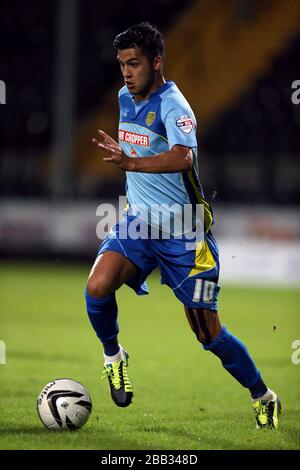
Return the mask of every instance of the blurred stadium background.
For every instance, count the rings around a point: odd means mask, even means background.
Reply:
[[[0,104],[0,289],[0,347],[1,399],[0,448],[176,448],[184,449],[215,448],[299,448],[299,368],[291,360],[291,343],[299,337],[300,232],[300,106],[292,102],[292,83],[300,78],[300,2],[296,0],[166,0],[139,1],[63,0],[2,0],[0,7],[0,81],[6,85],[6,104]],[[159,286],[159,278],[154,274],[150,280],[151,296],[142,300],[123,287],[117,295],[121,308],[122,335],[135,361],[130,373],[137,391],[136,400],[125,415],[113,406],[104,384],[99,386],[99,345],[87,320],[82,292],[100,241],[96,237],[97,208],[102,202],[118,204],[118,197],[124,194],[124,175],[114,166],[105,163],[90,141],[99,127],[116,138],[118,122],[117,91],[122,83],[112,44],[115,35],[132,24],[146,20],[155,23],[164,34],[167,48],[165,77],[175,81],[189,101],[197,116],[201,182],[216,214],[215,232],[221,251],[221,285],[220,308],[225,324],[247,344],[267,381],[280,393],[284,403],[283,432],[262,437],[255,433],[254,420],[245,391],[220,369],[218,360],[203,353],[191,336],[180,305],[168,289]],[[68,376],[85,383],[94,400],[94,413],[81,434],[58,437],[44,433],[35,411],[35,399],[44,384],[58,376]],[[169,361],[169,351],[184,351],[184,361]],[[176,375],[177,393],[174,397],[173,379]],[[150,375],[153,387],[150,394],[147,383]],[[158,365],[168,361],[168,371]],[[6,366],[3,354],[5,343],[7,348]]]
[[[100,0],[25,1],[1,1],[0,56],[0,78],[6,85],[6,105],[0,105],[0,250],[2,256],[31,257],[82,258],[93,260],[99,242],[95,232],[97,206],[103,201],[116,203],[119,195],[124,195],[124,175],[114,166],[105,164],[90,141],[99,127],[116,137],[118,124],[117,91],[122,84],[112,45],[115,35],[133,23],[145,20],[155,23],[165,35],[167,50],[165,75],[176,82],[191,104],[198,119],[199,152],[201,180],[208,198],[213,201],[217,222],[214,230],[220,244],[222,259],[222,279],[295,284],[300,280],[299,253],[300,221],[299,213],[300,193],[300,107],[292,103],[292,82],[300,77],[300,3],[295,0],[229,0],[224,7],[222,0],[154,0],[150,3],[114,1],[104,7]]]

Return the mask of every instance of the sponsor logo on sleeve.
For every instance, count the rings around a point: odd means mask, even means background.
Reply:
[[[183,116],[176,120],[176,126],[179,127],[180,130],[186,134],[190,134],[193,128],[194,128],[194,124],[192,118],[191,118],[187,116]]]

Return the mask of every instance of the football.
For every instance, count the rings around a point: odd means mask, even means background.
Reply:
[[[56,379],[46,384],[41,391],[38,397],[37,404],[37,408],[39,416],[43,424],[50,430],[75,430],[80,428],[87,422],[92,410],[92,403],[90,395],[84,386],[80,383],[71,379],[63,378],[61,379]]]

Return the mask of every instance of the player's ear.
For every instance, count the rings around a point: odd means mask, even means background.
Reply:
[[[163,59],[162,56],[159,55],[154,58],[154,67],[155,71],[159,72],[162,67],[163,63]]]

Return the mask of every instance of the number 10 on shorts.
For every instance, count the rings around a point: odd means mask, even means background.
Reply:
[[[195,286],[193,298],[193,302],[200,302],[200,301],[211,304],[215,299],[215,293],[217,285],[216,283],[209,281],[200,279],[196,279],[195,282]]]

